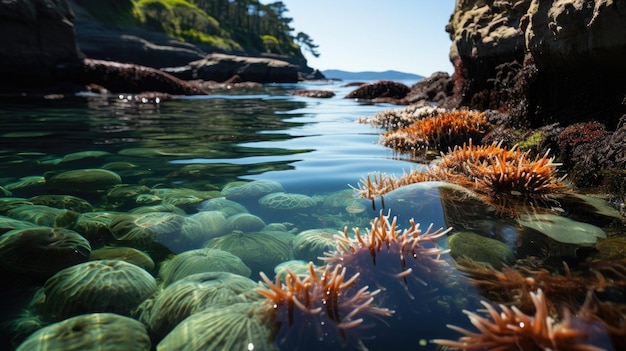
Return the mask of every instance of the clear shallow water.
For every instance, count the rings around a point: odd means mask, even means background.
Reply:
[[[143,185],[155,192],[159,189],[188,189],[215,194],[231,182],[261,180],[279,182],[286,192],[311,196],[324,205],[301,211],[276,213],[259,207],[256,202],[239,201],[268,224],[287,222],[289,230],[296,234],[308,229],[356,227],[367,228],[382,206],[378,202],[375,209],[366,200],[356,201],[365,206],[362,213],[347,212],[345,203],[332,207],[328,199],[333,195],[353,197],[350,188],[370,172],[400,173],[422,166],[396,157],[392,151],[377,144],[381,131],[355,121],[398,106],[361,103],[342,98],[354,88],[341,87],[341,83],[270,85],[260,89],[233,94],[196,97],[153,103],[129,101],[123,97],[106,98],[90,96],[32,102],[0,103],[0,183],[12,192],[4,194],[6,202],[10,196],[28,198],[36,195],[69,193],[88,200],[95,210],[125,214],[140,205],[128,199],[117,203],[103,193],[77,193],[72,189],[48,189],[40,179],[31,185],[15,186],[25,177],[48,177],[72,169],[97,168],[112,169],[121,176],[122,184]],[[469,211],[471,215],[454,217],[450,209],[443,209],[437,189],[415,189],[410,198],[389,196],[386,205],[398,218],[403,228],[411,217],[424,227],[431,223],[437,228],[454,224],[457,229],[472,229],[507,242],[516,242],[509,235],[518,235],[510,221],[495,220],[483,211]],[[392,345],[395,339],[398,348],[411,349],[406,343],[411,341],[417,349],[435,349],[432,344],[417,345],[435,337],[456,338],[459,334],[446,330],[445,323],[469,326],[460,309],[475,309],[474,301],[464,304],[442,298],[422,317],[417,313],[397,313],[403,318],[390,321],[393,333],[380,321],[366,335],[377,335],[378,339],[369,343],[372,348]],[[9,273],[3,276],[3,286],[13,286],[5,293],[4,300],[8,302],[1,313],[3,323],[11,322],[24,309],[36,289],[44,284],[44,279],[28,279],[22,282]],[[314,99],[286,95],[294,89],[318,89],[335,91],[336,97],[329,99]],[[158,265],[167,256],[147,250],[158,266],[150,273],[159,278]],[[189,217],[197,211],[196,203],[180,205]],[[4,346],[13,335],[7,327],[2,340]],[[107,153],[75,157],[71,154],[98,151]],[[417,299],[438,300],[436,293]],[[454,223],[444,220],[446,216],[453,217]],[[393,339],[400,334],[410,337]],[[179,254],[185,250],[181,249],[170,253]],[[133,164],[126,168],[121,162]],[[92,242],[92,250],[99,246]],[[250,278],[259,281],[257,275]]]

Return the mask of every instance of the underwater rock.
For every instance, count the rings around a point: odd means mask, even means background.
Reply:
[[[244,232],[253,232],[262,230],[266,225],[264,221],[259,217],[255,215],[248,213],[240,213],[227,218],[227,225],[230,232],[237,230]]]
[[[46,186],[46,181],[45,177],[41,176],[27,176],[19,179],[19,181],[4,185],[4,188],[14,194],[14,196],[26,196],[38,194],[42,193]]]
[[[293,252],[290,246],[269,234],[261,232],[243,233],[245,232],[236,231],[227,235],[217,238],[211,240],[206,243],[205,247],[219,249],[229,252],[237,256],[252,270],[251,277],[256,278],[259,272],[272,272],[275,266],[282,262],[293,259]]]
[[[199,247],[207,240],[199,223],[179,214],[164,212],[149,212],[144,214],[136,215],[123,214],[119,215],[111,222],[110,227],[114,237],[124,245],[151,252],[155,251],[164,254],[164,249],[169,252],[176,253],[182,252]]]
[[[189,219],[197,221],[202,227],[203,232],[206,234],[207,238],[206,240],[224,235],[230,232],[228,226],[228,222],[224,215],[221,211],[201,211],[191,216],[190,215]]]
[[[116,185],[121,184],[121,177],[116,173],[112,171],[100,169],[77,169],[63,172],[52,176],[46,179],[46,185],[51,189],[64,191],[74,193],[98,193]]]
[[[516,258],[512,250],[503,243],[497,240],[489,238],[470,232],[457,232],[448,237],[448,245],[451,257],[455,259],[466,258],[476,262],[486,263],[497,269],[501,268],[504,265],[512,265],[516,262]]]
[[[264,196],[259,199],[259,204],[264,208],[274,210],[285,210],[283,211],[308,209],[317,206],[317,201],[309,196],[302,194],[280,192],[276,192]]]
[[[89,242],[79,234],[71,230],[61,228],[39,227],[18,229],[7,232],[0,237],[0,265],[7,271],[32,277],[47,278],[67,267],[87,261],[91,250]]]
[[[27,221],[42,226],[54,227],[55,219],[64,212],[64,210],[52,207],[41,205],[24,205],[12,209],[7,212],[6,216],[14,219]]]
[[[194,213],[199,204],[208,199],[220,196],[220,193],[216,191],[203,191],[185,188],[169,188],[167,189],[154,189],[154,194],[162,198],[164,204],[172,205],[182,209],[188,213]]]
[[[253,303],[238,303],[226,306],[213,306],[192,315],[181,322],[157,345],[157,351],[177,350],[182,351],[225,350],[249,350],[278,351],[278,347],[273,344],[273,332],[269,325],[269,314],[268,307]]]
[[[159,275],[162,281],[165,286],[192,274],[210,272],[227,272],[239,275],[245,277],[250,277],[251,271],[249,267],[238,257],[229,252],[218,249],[205,248],[183,252],[162,263]]]
[[[146,186],[142,185],[118,184],[109,189],[106,194],[105,199],[108,208],[112,208],[117,209],[125,207],[131,208],[136,206],[137,202],[137,197],[141,195],[151,195],[151,189]]]
[[[17,351],[53,351],[57,350],[70,351],[88,350],[111,351],[149,351],[151,347],[151,341],[143,324],[131,318],[111,313],[94,313],[73,317],[47,326],[34,333],[18,346]]]
[[[294,253],[294,257],[299,260],[302,260],[307,262],[311,261],[317,264],[322,263],[317,259],[324,256],[324,252],[331,252],[336,250],[337,241],[334,235],[339,235],[340,231],[329,228],[322,229],[312,229],[306,230],[296,235],[292,242],[292,246]]]
[[[285,261],[277,265],[274,269],[275,277],[279,277],[283,281],[285,280],[287,275],[289,274],[288,271],[290,271],[300,277],[304,277],[310,275],[309,266],[309,262],[301,260],[294,259],[294,260]]]
[[[141,319],[149,326],[150,333],[155,340],[160,340],[186,318],[209,307],[221,304],[226,304],[238,302],[245,302],[246,298],[242,295],[253,291],[258,285],[253,280],[239,275],[225,272],[206,272],[187,276],[175,282],[168,286],[154,298],[146,312],[141,315]]]
[[[572,220],[566,217],[552,214],[530,214],[532,215],[522,214],[516,221],[521,225],[533,229],[542,233],[556,241],[567,244],[588,245],[592,245],[596,243],[599,238],[607,238],[606,233],[600,228],[593,225]]]
[[[56,195],[49,194],[45,195],[39,195],[32,197],[27,200],[34,205],[40,205],[62,209],[70,210],[81,213],[93,211],[93,207],[88,201],[78,197],[70,195]]]
[[[245,207],[237,202],[227,199],[223,197],[218,197],[203,201],[197,208],[198,212],[205,211],[221,211],[225,217],[229,217],[236,214],[243,213],[247,213],[248,211]]]
[[[156,281],[150,274],[143,269],[133,264],[120,260],[101,260],[86,262],[63,269],[47,280],[43,288],[45,300],[39,308],[44,320],[57,321],[81,314],[99,312],[109,312],[127,316],[135,308],[156,291]]]
[[[93,248],[101,247],[114,241],[115,239],[109,227],[112,218],[118,214],[106,212],[89,212],[80,214],[71,228],[69,228],[79,233],[89,241]]]
[[[230,200],[241,199],[245,199],[247,200],[260,198],[265,195],[272,193],[285,191],[282,185],[277,182],[269,180],[257,180],[250,182],[235,182],[227,184],[222,190],[221,193],[225,198]]]
[[[149,255],[139,250],[128,247],[121,247],[107,246],[92,251],[89,257],[89,261],[108,260],[121,260],[138,266],[149,272],[153,271],[155,267],[155,263]]]
[[[30,228],[38,226],[31,222],[19,220],[4,216],[0,216],[0,235],[12,230],[19,229],[23,229]]]

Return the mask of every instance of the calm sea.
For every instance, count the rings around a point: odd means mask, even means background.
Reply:
[[[188,194],[177,193],[185,216],[192,216],[201,208],[204,193],[208,198],[237,182],[264,181],[279,182],[285,193],[302,195],[317,201],[317,207],[293,212],[272,212],[259,205],[238,201],[267,224],[280,223],[293,235],[309,229],[330,228],[337,233],[347,227],[367,227],[380,208],[373,209],[370,202],[356,199],[351,188],[370,173],[379,172],[398,175],[423,166],[398,157],[390,150],[377,143],[382,131],[356,121],[398,106],[354,101],[342,98],[355,88],[343,86],[344,81],[286,85],[267,85],[261,88],[165,101],[139,101],[125,95],[106,97],[86,95],[58,99],[0,102],[0,185],[6,189],[2,195],[2,222],[17,203],[41,195],[73,195],[90,202],[92,212],[129,213],[142,206],[137,193],[113,196],[107,189],[94,193],[73,188],[50,190],[45,180],[67,171],[79,169],[107,169],[119,174],[122,184],[135,187],[139,193],[152,196],[150,206],[160,205],[170,189],[189,190]],[[456,338],[459,334],[445,329],[445,324],[455,324],[470,328],[460,309],[475,309],[476,305],[437,301],[437,292],[427,297],[419,296],[413,298],[432,300],[433,306],[445,304],[448,317],[440,319],[431,312],[421,319],[416,315],[400,314],[404,320],[389,323],[405,338],[401,338],[404,349],[435,349],[427,341],[435,337]],[[2,349],[10,348],[10,338],[21,340],[15,321],[26,313],[31,316],[40,312],[29,308],[29,303],[46,279],[40,278],[20,280],[11,271],[3,277],[0,319],[3,323]],[[400,220],[407,222],[410,216],[424,226],[447,227],[440,201],[431,199],[416,207],[399,199],[390,207],[403,215]],[[290,96],[290,92],[299,89],[331,90],[337,95],[329,100]],[[390,334],[382,317],[368,329],[363,338],[365,344],[379,333]],[[170,250],[169,255],[153,254],[156,267],[149,273],[159,280],[159,263],[194,247]],[[31,213],[20,216],[13,211],[12,218],[48,226],[61,225]],[[255,282],[260,280],[255,267],[250,267],[254,273],[250,278]],[[12,271],[7,266],[12,259],[3,258],[4,270]],[[103,244],[91,242],[93,251]],[[353,199],[358,209],[349,210]],[[440,327],[429,331],[431,323]],[[123,245],[108,241],[107,246]],[[275,272],[265,272],[272,279]],[[0,228],[9,228],[9,224],[2,224]],[[167,211],[159,207],[155,212]],[[406,340],[414,344],[409,348]]]

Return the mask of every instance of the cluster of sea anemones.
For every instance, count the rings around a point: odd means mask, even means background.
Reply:
[[[278,274],[274,283],[263,273],[259,274],[267,286],[257,289],[258,293],[266,298],[266,303],[270,305],[273,312],[273,320],[278,328],[276,342],[281,348],[293,349],[299,344],[300,348],[319,349],[323,346],[341,346],[349,343],[363,345],[358,330],[366,325],[365,318],[389,316],[394,312],[386,308],[378,307],[372,302],[380,290],[370,291],[367,286],[360,287],[356,283],[361,273],[357,273],[346,279],[346,268],[341,265],[325,266],[318,270],[309,262],[309,274],[302,278],[289,269],[283,282]]]
[[[433,116],[420,119],[408,126],[400,129],[386,132],[382,136],[382,144],[389,147],[398,152],[403,153],[414,153],[421,149],[433,149],[442,150],[463,143],[472,138],[476,139],[482,137],[491,127],[487,115],[483,112],[464,110],[455,110],[449,111],[441,112]]]
[[[418,312],[431,313],[432,302],[439,287],[449,283],[450,276],[443,270],[453,267],[441,257],[448,252],[440,249],[436,241],[450,231],[441,229],[434,231],[429,227],[424,233],[412,219],[407,228],[400,230],[397,225],[397,219],[382,213],[371,222],[371,227],[363,232],[357,227],[351,234],[346,227],[342,236],[338,234],[336,251],[325,254],[325,265],[317,269],[310,262],[307,274],[297,274],[288,269],[284,277],[278,275],[273,283],[265,274],[261,273],[264,284],[256,291],[265,298],[277,330],[276,343],[280,348],[293,349],[298,345],[302,349],[319,349],[331,346],[366,348],[363,342],[364,331],[379,320],[395,331],[401,326],[406,329],[416,325],[408,323],[411,319],[420,318]],[[377,337],[375,343],[385,342],[384,336]]]
[[[361,180],[357,190],[361,197],[373,200],[397,188],[410,184],[427,181],[443,181],[463,186],[484,197],[487,202],[501,209],[506,209],[502,202],[518,200],[523,201],[542,200],[566,190],[566,186],[562,177],[558,175],[557,164],[546,154],[541,157],[530,158],[529,152],[523,152],[515,147],[509,149],[496,143],[486,146],[473,145],[471,141],[458,146],[446,153],[441,153],[441,159],[420,170],[413,170],[398,177],[392,175],[380,174],[368,175],[366,179]]]
[[[375,127],[385,129],[389,131],[407,127],[412,124],[421,119],[435,116],[443,112],[447,111],[446,109],[430,106],[411,105],[398,109],[386,110],[378,113],[371,117],[358,119],[360,123],[368,123]]]
[[[554,319],[550,314],[543,291],[539,289],[535,292],[530,293],[535,309],[534,315],[527,315],[514,306],[510,307],[499,305],[500,314],[494,306],[487,302],[482,302],[488,313],[487,319],[476,312],[465,311],[470,321],[479,331],[474,332],[455,326],[448,327],[464,335],[457,340],[451,340],[437,339],[432,341],[436,344],[463,350],[563,350],[598,351],[603,349],[588,343],[593,328],[592,322],[575,317],[570,311],[565,309],[558,320]]]

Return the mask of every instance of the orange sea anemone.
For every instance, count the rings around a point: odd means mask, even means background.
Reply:
[[[346,280],[346,268],[340,264],[329,266],[325,266],[318,271],[309,262],[309,274],[303,278],[288,269],[284,283],[278,275],[273,283],[263,272],[259,273],[267,286],[258,288],[257,292],[264,297],[272,309],[274,321],[278,329],[276,343],[282,349],[303,349],[318,350],[328,347],[335,348],[348,345],[352,348],[365,349],[359,332],[368,326],[367,320],[389,316],[394,312],[386,308],[378,307],[373,301],[379,290],[370,291],[367,286],[357,285],[360,274],[356,273]]]
[[[421,149],[435,149],[442,150],[466,142],[470,139],[478,139],[491,128],[486,113],[466,110],[455,110],[440,113],[432,117],[420,119],[407,127],[388,132],[382,135],[382,144],[393,149],[398,152],[403,153],[415,152]]]
[[[488,312],[488,317],[484,317],[475,312],[464,311],[470,321],[479,331],[474,332],[452,325],[447,327],[464,335],[457,340],[451,340],[437,339],[432,341],[436,344],[462,350],[556,350],[599,351],[604,349],[588,343],[591,335],[598,325],[573,316],[569,310],[564,310],[559,319],[555,319],[550,315],[546,298],[542,290],[530,293],[536,311],[533,316],[525,314],[516,307],[509,307],[499,304],[500,314],[493,305],[485,301],[481,302]]]
[[[345,227],[343,237],[337,236],[338,243],[336,252],[326,254],[326,261],[332,264],[339,263],[351,270],[362,272],[360,283],[381,288],[386,296],[398,290],[389,288],[389,284],[402,287],[401,291],[410,299],[414,299],[416,294],[421,294],[432,291],[436,288],[431,281],[439,278],[437,274],[445,262],[440,257],[448,251],[441,250],[437,244],[437,240],[447,234],[452,229],[431,231],[432,225],[424,233],[413,220],[409,221],[410,226],[402,231],[397,228],[396,217],[390,220],[390,213],[384,215],[381,210],[380,215],[373,220],[369,229],[363,234],[359,228],[354,229],[353,237]],[[396,303],[396,299],[388,298],[392,302]]]
[[[405,185],[426,181],[443,181],[459,185],[471,190],[484,198],[485,202],[492,205],[502,212],[514,211],[516,205],[534,205],[550,199],[552,195],[564,192],[567,188],[563,180],[558,174],[557,163],[553,163],[553,158],[549,158],[547,153],[541,157],[530,158],[529,152],[523,152],[516,147],[510,149],[504,148],[495,143],[487,146],[476,146],[470,141],[461,147],[458,146],[446,153],[442,153],[439,161],[431,164],[423,170],[412,170],[408,173],[404,173],[399,177],[382,174],[376,174],[360,181],[357,191],[363,198],[374,199]]]

